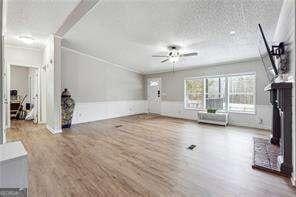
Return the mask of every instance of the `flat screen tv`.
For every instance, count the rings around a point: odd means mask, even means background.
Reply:
[[[268,80],[271,82],[278,76],[278,71],[269,46],[268,44],[265,36],[261,25],[259,23],[258,26],[258,47],[262,62],[265,69]]]

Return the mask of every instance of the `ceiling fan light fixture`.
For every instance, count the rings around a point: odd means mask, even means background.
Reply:
[[[169,60],[171,63],[175,63],[179,61],[180,57],[180,55],[179,51],[175,50],[172,50],[169,55]]]
[[[230,34],[231,35],[235,35],[236,33],[234,30],[230,31],[229,35]]]
[[[197,56],[199,54],[196,52],[184,53],[180,53],[180,48],[182,47],[175,45],[169,45],[168,48],[169,51],[167,55],[152,55],[152,57],[160,57],[167,58],[163,60],[159,63],[163,63],[168,61],[174,64],[175,63],[179,61],[181,59],[179,58],[184,58],[193,56]]]
[[[180,57],[181,56],[171,56],[170,58],[169,56],[169,60],[171,63],[175,63],[179,61]]]

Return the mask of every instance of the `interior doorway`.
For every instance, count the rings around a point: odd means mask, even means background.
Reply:
[[[148,112],[150,113],[157,114],[161,114],[161,78],[148,78],[147,81],[147,92],[148,108]]]
[[[5,128],[11,128],[11,120],[26,120],[31,121],[34,123],[38,123],[39,119],[40,109],[40,101],[39,97],[40,93],[40,68],[33,66],[26,66],[20,65],[8,64],[6,65],[4,83],[5,81],[4,94],[4,116],[3,121]]]

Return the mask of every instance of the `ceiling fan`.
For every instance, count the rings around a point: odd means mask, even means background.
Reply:
[[[170,52],[166,55],[152,55],[152,57],[163,57],[167,58],[163,60],[160,62],[163,63],[167,61],[169,61],[173,63],[174,63],[178,62],[181,57],[197,56],[198,54],[197,52],[187,53],[180,53],[179,51],[181,47],[177,45],[170,45],[167,47],[169,51]]]

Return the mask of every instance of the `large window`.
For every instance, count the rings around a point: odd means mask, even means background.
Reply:
[[[205,82],[206,90],[205,94],[206,104],[206,109],[211,109],[224,110],[226,109],[225,96],[225,77],[207,77],[209,78],[205,78]]]
[[[209,109],[216,109],[220,111],[244,112],[249,113],[255,113],[255,74],[244,74],[242,75],[225,76],[213,77],[209,77],[191,78],[185,80],[185,87],[184,102],[185,108],[190,109],[196,109],[200,110]]]
[[[229,93],[229,111],[240,112],[255,112],[255,75],[240,75],[238,76],[232,76],[228,77],[228,81],[229,87],[228,85]]]
[[[194,78],[186,80],[185,81],[185,108],[194,109],[213,109],[224,110],[226,109],[225,100],[225,77],[210,77],[206,78],[202,77],[203,78]]]

